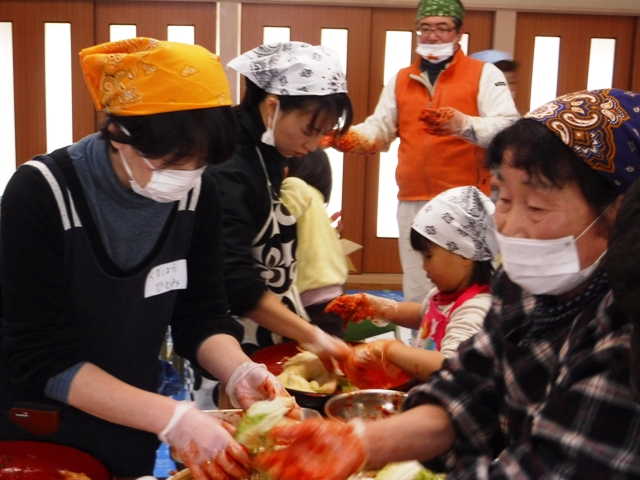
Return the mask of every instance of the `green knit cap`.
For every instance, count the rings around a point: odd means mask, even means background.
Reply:
[[[419,20],[428,16],[448,16],[457,18],[463,21],[464,17],[464,9],[459,0],[420,0],[416,19]]]

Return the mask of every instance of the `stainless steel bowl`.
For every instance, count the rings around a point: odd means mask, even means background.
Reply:
[[[368,390],[362,390],[336,395],[329,399],[324,406],[324,411],[327,417],[342,421],[348,421],[357,418],[367,421],[378,420],[390,417],[400,412],[407,393],[392,390],[372,389]]]

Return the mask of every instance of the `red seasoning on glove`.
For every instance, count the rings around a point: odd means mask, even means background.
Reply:
[[[345,329],[349,322],[359,323],[367,319],[373,319],[376,314],[376,310],[371,305],[364,293],[340,296],[330,302],[325,308],[325,312],[333,312],[340,316],[344,321]]]
[[[361,469],[367,459],[367,449],[361,432],[357,432],[356,423],[345,424],[337,421],[317,418],[304,421],[298,424],[275,426],[269,436],[287,447],[259,453],[253,460],[254,466],[268,473],[269,477],[278,480],[343,480]]]

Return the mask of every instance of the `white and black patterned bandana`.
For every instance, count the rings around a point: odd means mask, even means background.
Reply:
[[[436,196],[423,207],[416,215],[411,226],[414,230],[436,244],[452,252],[475,261],[485,261],[493,259],[498,250],[494,234],[495,226],[492,216],[495,210],[495,206],[488,197],[475,187],[465,186],[450,189]]]
[[[340,65],[338,54],[331,48],[323,46],[314,46],[301,42],[292,41],[262,45],[239,56],[230,61],[227,66],[246,76],[258,86],[269,93],[279,95],[313,95],[320,96],[338,93],[347,93],[345,76]]]

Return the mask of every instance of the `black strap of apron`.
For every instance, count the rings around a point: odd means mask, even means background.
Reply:
[[[108,253],[100,236],[99,231],[91,213],[82,185],[71,158],[68,153],[67,147],[53,151],[48,155],[35,157],[48,166],[66,193],[67,187],[73,199],[74,205],[82,225],[85,230],[97,260],[106,272],[114,276],[120,276],[129,275],[136,272],[138,268],[145,268],[147,262],[144,258],[139,267],[128,270],[124,270],[114,263]],[[172,211],[160,235],[159,240],[154,248],[149,254],[148,258],[156,256],[159,249],[168,235],[174,220],[178,206],[176,201],[176,206]],[[67,211],[71,211],[69,199],[64,195]],[[187,203],[191,203],[192,193],[191,191]]]

